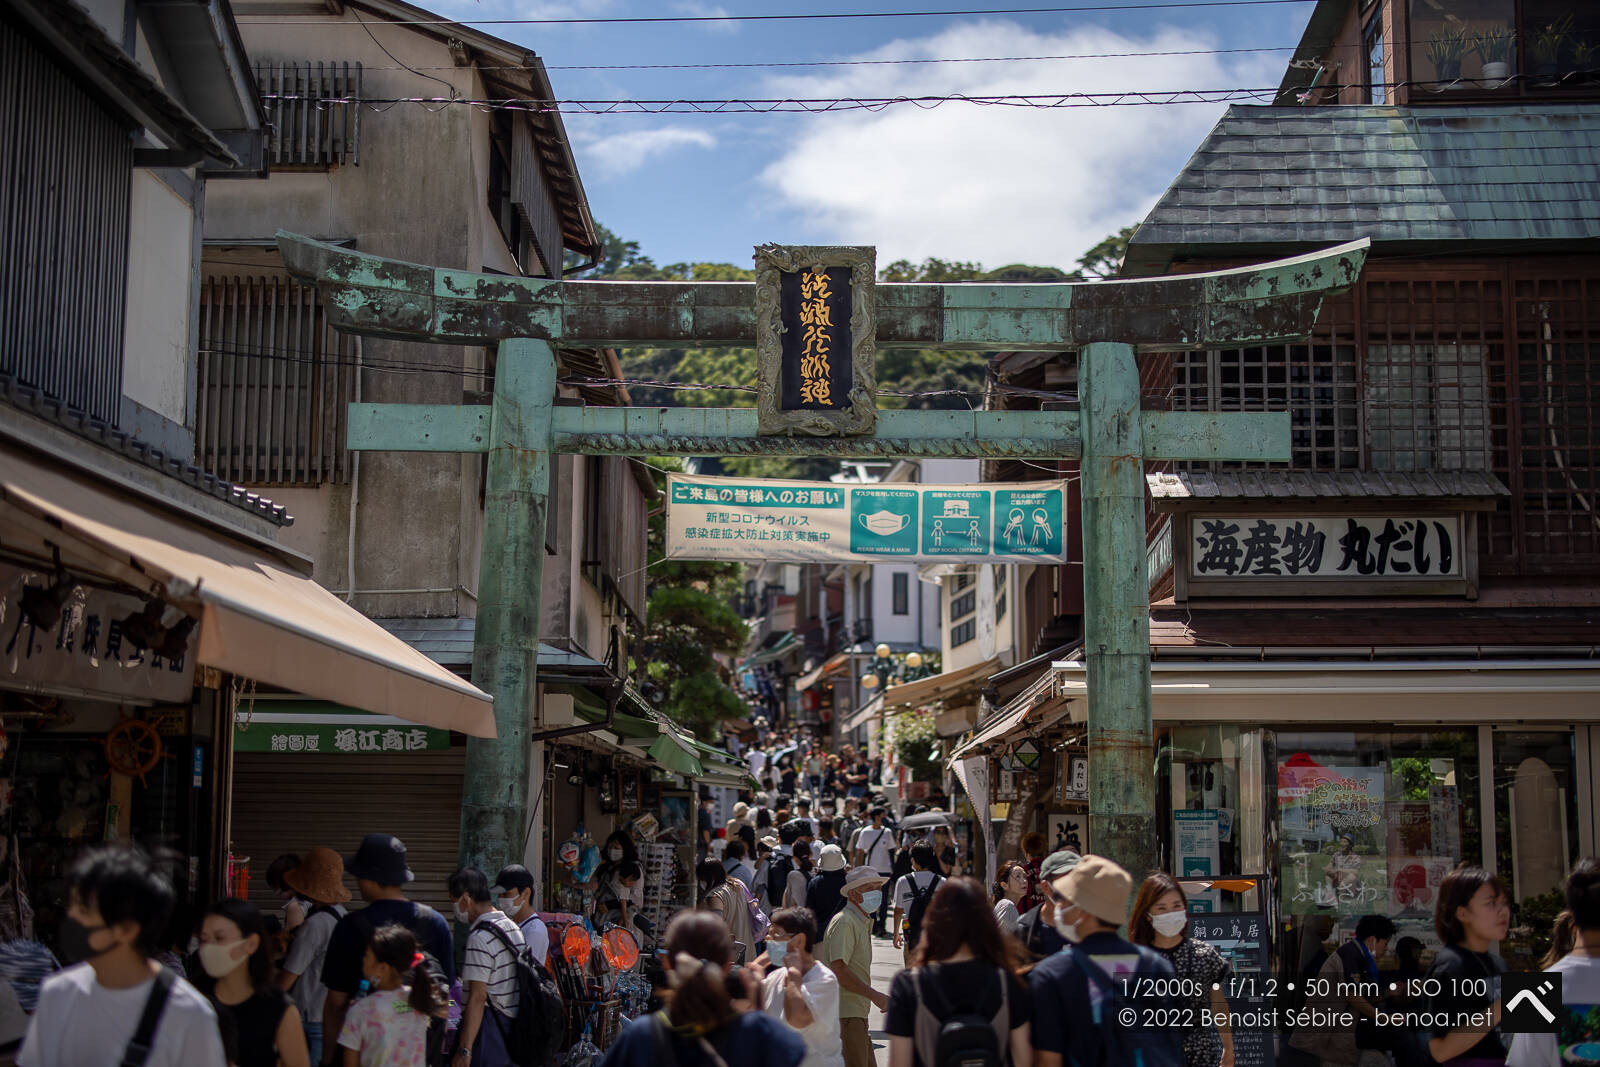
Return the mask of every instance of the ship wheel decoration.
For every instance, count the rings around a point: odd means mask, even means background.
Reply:
[[[156,766],[162,756],[163,748],[159,735],[150,724],[136,719],[124,719],[111,729],[104,741],[106,758],[112,772],[139,779],[141,785],[145,785],[145,775]]]

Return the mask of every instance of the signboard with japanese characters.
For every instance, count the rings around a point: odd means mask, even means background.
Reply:
[[[293,711],[258,711],[235,718],[234,751],[316,755],[369,755],[414,753],[450,749],[449,731],[425,727],[401,720],[320,703],[299,702],[302,706]]]
[[[123,630],[128,621],[146,609],[144,598],[116,593],[66,577],[57,617],[47,629],[22,606],[25,591],[32,587],[35,596],[58,585],[49,573],[0,564],[0,647],[4,661],[2,674],[10,686],[39,692],[166,704],[187,703],[193,692],[193,666],[188,653],[194,637],[182,632],[175,638],[183,654],[164,656],[155,650],[137,647]]]
[[[766,245],[756,248],[758,389],[758,433],[765,435],[839,436],[871,434],[876,424],[876,399],[874,321],[875,250],[869,247],[801,247]]]
[[[670,474],[666,553],[670,558],[722,560],[964,562],[1063,562],[1066,557],[1064,515],[1065,481],[952,485],[909,483],[847,483],[768,480],[758,481]]]
[[[1329,515],[1244,515],[1193,513],[1186,516],[1188,535],[1182,546],[1182,573],[1188,593],[1224,595],[1297,594],[1314,588],[1320,595],[1367,595],[1382,590],[1451,593],[1461,592],[1467,584],[1475,543],[1461,514],[1423,516],[1371,514]]]

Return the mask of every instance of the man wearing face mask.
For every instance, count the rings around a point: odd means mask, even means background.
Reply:
[[[534,908],[534,880],[531,872],[521,865],[510,865],[499,871],[493,891],[499,909],[517,923],[523,934],[525,942],[532,957],[540,963],[545,964],[548,956],[550,939],[547,927]]]
[[[44,981],[17,1060],[20,1067],[116,1067],[136,1038],[150,1049],[144,1067],[223,1067],[225,1059],[214,1009],[193,986],[151,960],[174,905],[174,888],[144,852],[111,844],[87,850],[68,871],[68,909],[60,931],[61,954],[69,966]]]
[[[868,1028],[868,1016],[872,1005],[886,1011],[889,997],[871,987],[872,947],[872,917],[882,904],[883,888],[887,878],[869,867],[859,866],[847,873],[842,889],[848,903],[830,922],[823,939],[828,968],[837,978],[840,988],[839,1012],[842,1047],[846,1067],[876,1067],[875,1055]]]
[[[1040,872],[1035,891],[1042,899],[1041,903],[1023,912],[1019,918],[1019,940],[1033,959],[1040,959],[1057,954],[1067,943],[1053,926],[1056,904],[1059,899],[1052,887],[1052,882],[1080,863],[1080,854],[1069,850],[1059,850],[1044,858],[1040,865]]]
[[[833,972],[816,960],[814,955],[818,932],[815,917],[808,908],[795,908],[776,911],[767,936],[765,958],[769,969],[763,981],[765,1012],[784,1021],[806,1041],[807,1055],[799,1067],[844,1067],[839,1010],[839,983]]]
[[[1028,977],[1033,1003],[1033,1037],[1036,1067],[1130,1061],[1137,1055],[1147,1067],[1182,1067],[1181,1028],[1142,1026],[1141,1019],[1176,1017],[1183,1005],[1176,996],[1152,996],[1135,978],[1174,978],[1173,966],[1152,950],[1123,940],[1116,931],[1127,921],[1132,879],[1126,870],[1104,857],[1086,855],[1073,867],[1053,880],[1050,887],[1059,899],[1054,908],[1054,925],[1069,947],[1038,964]],[[1121,1019],[1131,1009],[1133,1025]]]
[[[508,1047],[511,1020],[516,1017],[520,1002],[516,958],[526,945],[519,927],[494,905],[486,876],[477,868],[463,867],[450,876],[446,887],[454,899],[454,916],[457,922],[470,926],[460,975],[467,999],[462,1011],[458,1049],[452,1061],[454,1067],[513,1067]]]

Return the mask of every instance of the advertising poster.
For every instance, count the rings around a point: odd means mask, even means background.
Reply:
[[[1387,876],[1388,828],[1385,821],[1385,773],[1382,767],[1341,767],[1321,765],[1303,754],[1296,754],[1278,768],[1278,790],[1282,835],[1282,903],[1286,914],[1316,914],[1357,915],[1387,909],[1392,892]]]
[[[1220,850],[1221,834],[1219,812],[1214,809],[1180,810],[1174,812],[1174,838],[1178,869],[1177,876],[1182,879],[1201,879],[1217,877],[1221,873]],[[1217,908],[1217,893],[1207,890],[1198,892],[1189,891],[1189,907],[1192,912],[1211,912]]]

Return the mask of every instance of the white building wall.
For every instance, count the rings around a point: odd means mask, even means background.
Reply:
[[[148,169],[134,169],[131,184],[124,346],[123,395],[181,426],[188,426],[188,379],[191,363],[189,351],[194,239],[194,212],[190,204]]]

